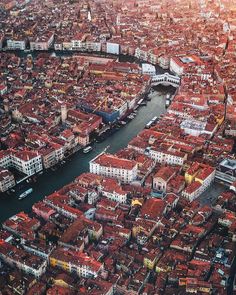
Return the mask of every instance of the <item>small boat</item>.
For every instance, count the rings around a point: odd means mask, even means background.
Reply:
[[[124,121],[121,121],[120,124],[122,125],[126,125],[128,123]]]
[[[131,120],[135,118],[134,117],[133,115],[128,115],[127,118]]]
[[[33,189],[31,188],[27,190],[26,191],[19,195],[18,200],[22,200],[23,199],[31,193],[33,192]]]
[[[151,121],[149,122],[145,125],[145,128],[148,129],[152,126],[152,121]]]
[[[143,99],[140,99],[137,104],[137,105],[141,105],[143,101]]]
[[[90,146],[87,147],[83,149],[83,153],[89,153],[93,148]]]

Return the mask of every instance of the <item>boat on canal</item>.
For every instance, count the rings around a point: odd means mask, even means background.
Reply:
[[[30,188],[24,192],[23,193],[19,195],[18,200],[22,200],[23,199],[33,192],[33,190],[34,189]]]
[[[93,148],[90,146],[87,147],[83,149],[83,153],[85,153],[85,154],[90,152],[90,150],[91,152]]]

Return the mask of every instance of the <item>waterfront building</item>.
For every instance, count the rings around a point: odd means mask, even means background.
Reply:
[[[48,31],[49,32],[44,32],[40,34],[34,39],[30,40],[30,50],[47,50],[52,46],[54,39],[54,34],[52,32]]]
[[[19,171],[19,172],[23,173],[28,176],[30,176],[41,171],[43,169],[42,162],[42,158],[38,153],[25,150],[21,151],[17,151],[13,150],[11,151],[7,151],[0,154],[0,167],[7,168],[12,167]]]
[[[106,52],[111,54],[115,54],[119,55],[120,51],[120,45],[116,43],[108,42],[106,44]]]
[[[21,39],[19,41],[16,37],[16,39],[8,39],[7,41],[7,45],[8,49],[13,50],[25,50],[26,46],[26,41]]]
[[[156,75],[156,70],[155,66],[145,63],[142,63],[142,73],[145,74],[152,76]]]
[[[137,179],[138,165],[136,161],[130,160],[120,158],[114,155],[113,155],[102,153],[90,161],[90,172],[96,174],[105,176],[113,178],[116,178],[124,183],[130,183]]]
[[[4,192],[13,187],[14,185],[15,187],[15,180],[14,176],[11,172],[6,169],[0,168],[0,192]]]
[[[64,156],[65,148],[59,144],[55,143],[49,143],[47,147],[48,148],[42,148],[39,150],[39,154],[41,154],[44,168],[47,169],[52,167],[58,163],[63,160]]]

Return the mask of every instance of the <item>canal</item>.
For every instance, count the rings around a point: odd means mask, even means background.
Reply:
[[[18,199],[19,192],[2,198],[0,200],[0,222],[2,222],[11,216],[21,211],[29,212],[34,203],[42,199],[47,195],[48,195],[74,180],[81,173],[89,171],[89,161],[104,150],[108,145],[107,153],[114,153],[127,146],[128,142],[137,135],[154,116],[159,116],[166,111],[165,106],[165,100],[166,94],[170,92],[173,93],[173,88],[160,87],[150,95],[152,99],[147,102],[147,106],[141,106],[138,110],[137,116],[133,120],[113,134],[101,143],[94,143],[92,152],[85,154],[81,151],[80,151],[70,157],[64,165],[60,167],[55,171],[48,171],[38,177],[36,183],[25,184],[23,190],[29,187],[33,187],[33,193],[24,199],[20,201]]]

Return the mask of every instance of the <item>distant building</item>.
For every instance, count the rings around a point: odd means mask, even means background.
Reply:
[[[61,108],[61,119],[64,124],[67,118],[67,109],[66,105],[62,105]]]
[[[17,39],[8,39],[7,42],[7,48],[13,50],[17,50],[17,49],[21,50],[25,50],[26,46],[26,42],[25,40]]]
[[[47,50],[52,46],[54,39],[54,34],[49,32],[48,33],[42,36],[37,37],[35,40],[31,40],[30,43],[30,49],[33,50]]]

